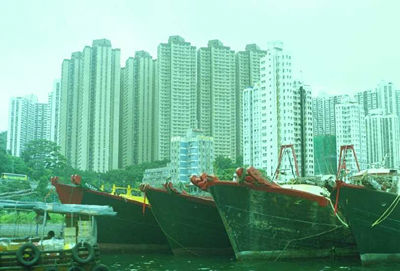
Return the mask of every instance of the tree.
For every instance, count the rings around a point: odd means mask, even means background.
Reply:
[[[66,164],[66,159],[60,152],[60,147],[56,143],[42,139],[34,140],[25,145],[25,148],[21,156],[25,162],[27,166],[33,170],[41,170],[45,169],[52,170],[63,168],[65,168]]]
[[[235,167],[234,166],[234,164],[233,164],[231,159],[227,157],[221,156],[221,155],[217,157],[216,158],[214,162],[214,170],[221,170],[231,168]]]
[[[0,150],[4,150],[5,152],[7,145],[7,131],[4,131],[0,133]]]
[[[214,162],[214,172],[217,177],[222,180],[232,180],[237,167],[237,165],[233,163],[231,159],[226,157],[221,156],[217,156]]]
[[[0,172],[26,174],[28,173],[28,169],[24,162],[21,158],[12,156],[7,153],[3,150],[0,150]]]

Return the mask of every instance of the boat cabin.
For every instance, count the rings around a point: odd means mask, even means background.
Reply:
[[[97,229],[96,216],[104,215],[111,216],[117,215],[110,206],[84,205],[17,201],[7,200],[0,200],[0,270],[32,270],[37,271],[64,270],[68,271],[81,270],[99,271],[108,269],[105,265],[100,264],[99,251],[97,243]]]

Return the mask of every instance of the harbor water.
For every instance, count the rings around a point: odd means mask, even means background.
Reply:
[[[168,255],[150,254],[122,254],[118,255],[102,255],[102,262],[108,265],[111,270],[126,271],[139,271],[143,270],[178,271],[182,270],[205,271],[216,271],[231,270],[239,271],[243,270],[250,271],[387,271],[400,270],[400,264],[394,265],[382,265],[365,267],[361,266],[360,261],[356,259],[336,260],[304,260],[285,262],[280,262],[253,261],[249,262],[237,261],[232,257],[189,257]]]

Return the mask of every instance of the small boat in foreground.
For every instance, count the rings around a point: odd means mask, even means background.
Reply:
[[[356,256],[357,252],[352,234],[344,221],[335,213],[329,197],[320,194],[328,192],[318,186],[300,184],[283,187],[262,177],[261,173],[251,167],[246,171],[239,168],[236,173],[240,181],[236,182],[219,180],[215,177],[204,174],[199,177],[193,176],[191,181],[201,189],[208,191],[212,194],[228,235],[237,259],[241,260],[250,259],[266,259],[271,260],[301,258],[319,258],[337,256]]]
[[[164,184],[164,188],[155,188],[148,185],[142,185],[141,188],[146,195],[152,207],[151,210],[164,233],[174,254],[179,255],[185,254],[192,255],[211,255],[234,254],[221,219],[216,208],[215,203],[211,196],[207,197],[188,194],[185,192],[180,192],[173,186],[171,182]]]
[[[41,271],[48,270],[71,271],[69,270],[105,271],[109,270],[107,266],[100,264],[99,249],[97,245],[96,232],[96,217],[105,216],[112,217],[116,214],[110,206],[102,206],[66,205],[55,203],[31,202],[23,202],[7,200],[0,200],[0,209],[1,213],[8,213],[13,215],[17,218],[32,219],[29,225],[36,224],[37,230],[40,223],[41,229],[23,236],[8,232],[4,228],[11,226],[4,223],[0,226],[0,270],[24,270]],[[47,222],[50,218],[50,215],[56,214],[61,217],[60,223],[62,227],[61,233],[55,232],[51,230],[47,232]],[[28,226],[27,224],[21,225],[15,221],[14,228]]]
[[[127,251],[150,252],[170,252],[167,240],[166,239],[150,210],[150,206],[143,196],[140,197],[131,195],[130,190],[124,195],[117,195],[84,187],[81,183],[80,177],[75,174],[72,178],[72,184],[61,184],[56,177],[50,180],[55,187],[61,202],[67,204],[107,205],[112,206],[118,214],[114,217],[110,218],[100,218],[98,221],[98,240],[100,248],[104,251],[118,251],[123,252]]]

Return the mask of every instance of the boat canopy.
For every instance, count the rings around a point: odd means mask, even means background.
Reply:
[[[368,168],[370,169],[363,170],[353,175],[352,177],[362,177],[366,175],[398,175],[399,173],[396,169],[380,168]]]
[[[116,215],[112,207],[108,206],[96,205],[67,204],[55,203],[33,202],[28,202],[8,200],[0,200],[0,210],[15,210],[34,211],[37,213],[42,213],[46,212],[49,213],[70,214],[79,215],[102,216],[112,216]]]

